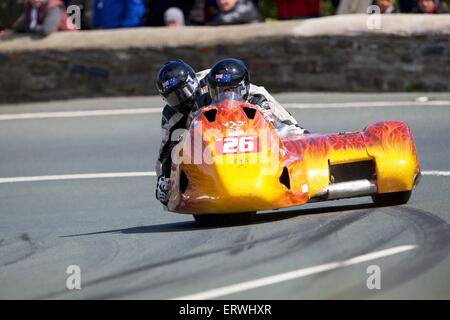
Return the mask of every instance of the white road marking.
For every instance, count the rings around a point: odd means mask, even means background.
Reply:
[[[171,300],[201,300],[218,298],[232,294],[250,290],[287,281],[301,278],[357,264],[397,254],[415,249],[416,245],[403,245],[358,256],[345,260],[333,262],[301,269],[266,277],[231,285],[194,294],[178,297]]]
[[[55,175],[33,176],[12,177],[8,177],[0,178],[0,184],[8,183],[25,182],[36,182],[47,181],[68,180],[91,179],[114,178],[137,177],[155,177],[157,172],[151,171],[146,171],[144,172],[125,172],[103,173],[76,174]],[[422,171],[422,175],[435,176],[450,176],[450,171]]]
[[[66,111],[48,112],[23,113],[15,114],[0,114],[0,121],[9,120],[44,119],[47,118],[62,118],[81,117],[104,116],[125,115],[148,114],[159,114],[162,112],[162,108],[137,108],[133,109],[119,109],[97,110]],[[371,101],[353,102],[331,103],[289,103],[281,104],[288,109],[313,109],[336,108],[359,108],[382,107],[388,107],[403,106],[407,107],[412,106],[450,106],[450,101],[442,100],[438,100],[434,101]]]
[[[313,109],[336,108],[362,108],[385,107],[398,107],[402,106],[406,107],[417,106],[446,106],[450,107],[450,101],[442,100],[436,100],[434,101],[423,101],[425,102],[417,101],[372,101],[352,102],[320,103],[288,103],[282,104],[285,108],[290,109]]]
[[[422,171],[422,175],[439,176],[450,176],[450,171]]]
[[[113,173],[105,173],[83,174],[54,175],[40,176],[16,177],[12,177],[0,178],[0,183],[32,182],[50,181],[67,180],[91,179],[114,178],[139,177],[156,176],[156,172],[115,172]]]
[[[161,108],[138,108],[134,109],[119,109],[97,110],[71,111],[47,112],[24,113],[14,114],[4,114],[0,115],[0,120],[18,120],[33,119],[56,118],[86,117],[99,116],[129,115],[144,114],[161,114],[162,110]]]

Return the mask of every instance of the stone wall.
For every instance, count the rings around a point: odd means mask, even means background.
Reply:
[[[366,15],[349,15],[297,21],[224,27],[191,27],[180,29],[154,28],[125,29],[110,31],[92,31],[69,33],[56,33],[44,39],[33,38],[23,35],[0,41],[0,103],[102,96],[148,95],[156,93],[154,81],[157,71],[163,63],[170,59],[180,58],[193,65],[196,70],[208,68],[217,60],[224,57],[235,57],[243,59],[248,65],[253,83],[266,86],[270,91],[419,91],[450,91],[450,15],[382,15],[381,30],[368,30]]]

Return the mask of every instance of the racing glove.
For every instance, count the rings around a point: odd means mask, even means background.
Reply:
[[[168,201],[168,200],[169,178],[166,177],[162,175],[161,174],[158,178],[157,182],[156,193],[156,199],[160,201],[162,204],[167,205]]]
[[[264,101],[260,106],[260,111],[261,111],[266,122],[270,122],[273,124],[275,123],[273,114],[271,110],[270,104],[268,101]]]

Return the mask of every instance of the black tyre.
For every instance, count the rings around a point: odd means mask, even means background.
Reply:
[[[244,212],[246,213],[226,214],[194,214],[193,216],[196,221],[200,224],[204,226],[215,226],[232,225],[247,224],[253,222],[257,212]]]
[[[376,194],[372,196],[373,202],[378,206],[392,206],[406,204],[409,200],[412,192],[410,191],[405,191],[401,192],[396,192],[390,193]]]

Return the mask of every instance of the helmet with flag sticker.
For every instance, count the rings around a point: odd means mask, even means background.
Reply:
[[[164,101],[171,107],[178,111],[182,111],[183,108],[191,108],[194,102],[199,86],[199,82],[192,67],[180,59],[177,59],[166,63],[159,71],[156,80],[157,89]]]
[[[250,89],[249,74],[246,65],[240,60],[232,58],[227,58],[219,61],[212,67],[207,77],[209,89],[209,92],[213,101],[221,100],[223,96],[229,93],[233,93],[239,95],[243,100],[247,100]]]

